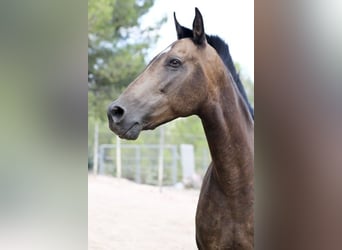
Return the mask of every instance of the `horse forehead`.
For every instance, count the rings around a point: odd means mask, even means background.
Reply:
[[[176,52],[184,54],[190,53],[194,51],[196,47],[193,43],[191,39],[187,38],[185,38],[177,41],[173,44],[172,45],[170,49],[171,52]]]
[[[192,39],[188,38],[184,38],[184,39],[177,40],[175,43],[170,46],[168,53],[174,53],[179,54],[184,56],[191,55],[191,57],[198,57],[198,58],[202,57],[209,58],[213,58],[218,56],[217,53],[214,48],[208,44],[206,45],[208,46],[199,47],[193,43]]]

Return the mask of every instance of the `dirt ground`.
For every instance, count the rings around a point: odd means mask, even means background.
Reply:
[[[199,192],[198,190],[181,190],[165,186],[161,193],[158,187],[137,184],[124,179],[118,179],[111,177],[90,175],[88,178],[88,249],[95,250],[175,250],[183,249],[188,250],[197,249],[195,241],[195,214]]]

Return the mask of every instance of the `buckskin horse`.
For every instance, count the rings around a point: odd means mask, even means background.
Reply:
[[[202,250],[221,249],[253,249],[254,227],[253,217],[254,189],[253,179],[254,171],[254,112],[247,100],[246,94],[234,67],[227,44],[217,36],[209,36],[205,34],[202,15],[196,7],[192,30],[181,26],[174,15],[178,40],[173,43],[165,50],[152,59],[145,69],[109,107],[107,112],[110,129],[122,138],[133,140],[137,138],[142,130],[150,130],[179,117],[184,117],[196,115],[201,119],[210,150],[212,161],[208,168],[203,180],[196,212],[196,241],[198,248]]]

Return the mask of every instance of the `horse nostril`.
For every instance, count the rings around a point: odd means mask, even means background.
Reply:
[[[115,123],[119,123],[123,118],[125,112],[123,108],[119,106],[115,106],[111,108],[110,108],[109,112],[112,118]]]

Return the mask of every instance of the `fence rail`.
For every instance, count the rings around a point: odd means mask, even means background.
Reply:
[[[133,180],[138,183],[157,185],[158,179],[158,154],[160,149],[160,145],[148,144],[141,145],[137,144],[133,145],[120,144],[121,156],[121,163],[122,167],[121,172],[121,176],[128,179]],[[174,185],[179,179],[179,175],[178,167],[179,157],[176,145],[163,145],[163,152],[164,156],[163,165],[163,181],[164,185]],[[116,159],[117,145],[109,144],[104,144],[99,146],[99,174],[110,174],[115,175],[118,166]]]

